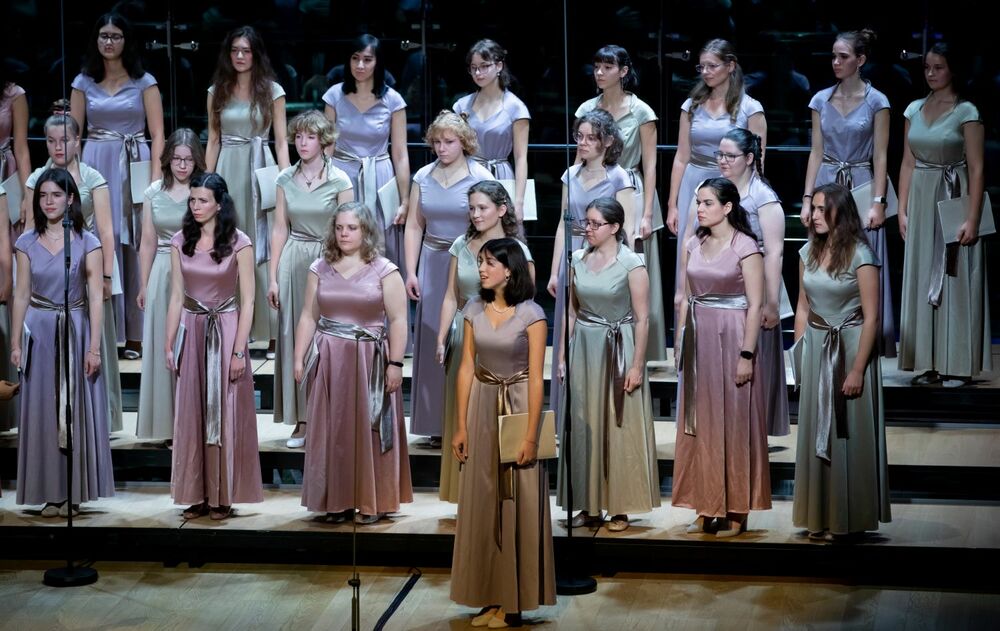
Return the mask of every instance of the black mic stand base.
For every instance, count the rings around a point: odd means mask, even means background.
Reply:
[[[567,574],[563,575],[557,573],[556,580],[556,594],[563,595],[569,596],[590,594],[595,592],[597,588],[597,582],[593,577]]]
[[[94,568],[77,566],[72,564],[65,567],[55,568],[45,571],[43,581],[44,584],[51,587],[77,587],[89,585],[95,583],[98,579],[98,573]]]

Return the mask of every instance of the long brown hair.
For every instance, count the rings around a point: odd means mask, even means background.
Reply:
[[[824,195],[824,216],[828,231],[825,235],[817,234],[811,221],[808,229],[810,246],[806,265],[811,271],[820,267],[828,249],[830,253],[827,271],[832,277],[837,278],[847,272],[859,243],[867,243],[856,204],[850,190],[840,184],[832,183],[817,187],[812,193],[813,201],[818,194]]]
[[[503,205],[507,207],[505,214],[501,216],[499,223],[506,237],[517,238],[519,229],[516,217],[514,205],[505,187],[498,180],[484,180],[472,185],[469,189],[467,195],[470,199],[471,206],[471,194],[480,193],[486,196],[498,208]],[[473,239],[479,236],[479,232],[471,221],[465,235],[467,239]]]
[[[198,136],[190,128],[178,128],[166,140],[161,156],[162,189],[167,190],[173,187],[174,178],[171,168],[171,163],[174,149],[179,146],[185,146],[190,149],[194,162],[194,166],[189,181],[206,170],[206,161],[203,147]]]
[[[725,39],[713,39],[705,44],[698,56],[708,53],[715,55],[725,64],[733,61],[734,69],[729,78],[729,86],[725,97],[726,107],[731,121],[735,124],[744,92],[744,81],[742,69],[738,62],[734,46]],[[700,75],[689,95],[692,101],[692,105],[688,113],[689,118],[693,118],[696,109],[708,99],[711,94],[711,90]]]
[[[257,31],[248,25],[236,29],[229,33],[222,44],[213,80],[213,106],[210,115],[211,125],[221,133],[221,112],[231,100],[237,81],[237,73],[231,62],[230,53],[233,42],[240,37],[245,38],[249,42],[253,57],[251,72],[251,116],[255,109],[262,118],[263,126],[262,131],[270,127],[272,120],[272,83],[275,77],[263,40]]]

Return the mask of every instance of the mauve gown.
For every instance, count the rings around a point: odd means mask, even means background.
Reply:
[[[878,353],[873,351],[866,368],[861,396],[845,401],[847,436],[838,436],[836,421],[830,431],[828,460],[817,455],[816,441],[818,430],[820,401],[818,396],[824,342],[828,332],[806,325],[803,343],[801,395],[799,405],[793,512],[793,524],[813,532],[828,530],[835,534],[846,534],[878,529],[878,523],[891,521],[882,381]],[[858,243],[849,268],[836,279],[825,270],[808,267],[809,243],[799,250],[800,258],[806,265],[803,275],[803,288],[809,299],[810,309],[833,327],[841,324],[862,305],[857,280],[857,268],[866,265],[880,265],[870,247]],[[840,334],[845,372],[853,366],[862,334],[862,326],[841,328]]]
[[[612,327],[594,323],[584,323],[578,316],[571,341],[568,359],[573,396],[570,417],[573,424],[572,454],[573,510],[584,510],[595,516],[605,509],[609,515],[645,513],[660,505],[660,489],[649,384],[644,368],[642,387],[623,395],[622,423],[617,425],[614,396],[617,386],[607,377],[613,369],[614,355],[607,341]],[[573,288],[580,313],[586,313],[616,324],[633,313],[629,277],[632,271],[643,266],[640,256],[620,244],[616,260],[597,272],[590,271],[585,260],[586,249],[577,250],[573,256]],[[635,323],[619,323],[625,372],[631,367],[635,353]],[[564,450],[558,463],[559,506],[567,506]]]
[[[55,372],[58,312],[28,306],[25,317],[22,356],[21,403],[18,451],[17,504],[61,503],[67,499],[66,460],[58,445],[56,376]],[[72,425],[74,456],[74,485],[72,491],[72,503],[76,504],[114,495],[114,486],[104,376],[102,370],[88,378],[84,371],[84,361],[90,345],[90,320],[87,306],[69,312],[76,338],[71,338],[70,348],[75,360],[77,390],[72,402]],[[61,306],[64,299],[65,268],[63,250],[53,255],[40,243],[38,234],[33,230],[18,238],[16,249],[26,254],[31,263],[31,292]],[[86,254],[102,247],[96,237],[85,231],[71,240],[70,304],[86,299]]]
[[[627,172],[619,165],[606,165],[607,176],[589,189],[585,189],[580,179],[582,164],[577,164],[570,167],[562,176],[561,180],[567,189],[569,210],[573,220],[571,245],[574,252],[583,246],[585,242],[583,229],[579,227],[579,223],[586,218],[586,209],[590,202],[599,197],[615,197],[619,191],[632,188],[633,184]],[[560,384],[558,377],[558,359],[563,339],[562,324],[565,310],[566,272],[565,249],[564,258],[559,263],[558,285],[553,318],[551,384]],[[561,406],[561,402],[565,389],[564,385],[554,385],[550,390],[550,407],[554,410],[559,432],[561,433],[564,421]]]
[[[700,515],[708,517],[726,517],[727,513],[746,514],[753,510],[771,509],[771,494],[766,427],[763,404],[764,389],[760,374],[755,374],[750,383],[736,387],[735,375],[746,324],[746,310],[717,308],[695,304],[697,335],[697,377],[695,387],[697,424],[695,436],[685,432],[685,395],[683,387],[679,396],[672,505],[693,509]],[[759,253],[756,242],[744,233],[736,232],[730,245],[710,260],[703,259],[698,236],[691,237],[686,244],[688,250],[687,277],[691,296],[711,294],[744,295],[745,290],[741,268],[742,259]],[[692,366],[684,366],[682,374],[690,370]],[[690,316],[685,326],[692,326]]]
[[[132,200],[128,163],[150,160],[150,149],[143,136],[146,125],[146,114],[143,101],[143,91],[158,84],[151,74],[145,73],[141,78],[130,80],[111,96],[88,75],[78,73],[71,86],[85,96],[88,136],[83,148],[82,160],[100,172],[108,182],[117,257],[122,274],[123,294],[113,297],[118,342],[142,339],[143,316],[136,303],[141,277],[138,261],[138,242],[141,235],[141,211],[133,212],[133,204],[140,205],[142,200]],[[121,167],[124,139],[97,140],[92,137],[98,128],[143,140],[128,144],[134,147],[132,152],[126,151],[125,168]]]
[[[220,446],[211,445],[206,442],[204,407],[207,399],[206,346],[208,315],[192,313],[182,308],[180,324],[184,329],[179,355],[175,359],[179,364],[176,388],[171,494],[176,504],[196,504],[207,501],[210,506],[229,506],[235,503],[263,502],[253,380],[248,354],[246,358],[247,369],[237,382],[230,381],[229,373],[238,325],[238,309],[218,314],[221,337],[221,410]],[[237,252],[252,245],[246,234],[237,229],[232,253],[217,264],[212,260],[210,251],[195,250],[190,257],[183,253],[184,235],[178,231],[170,241],[178,253],[185,294],[196,299],[209,308],[219,306],[237,293],[239,276]]]
[[[178,201],[173,199],[167,191],[162,190],[162,180],[157,180],[145,192],[145,197],[150,203],[151,217],[157,240],[157,245],[146,288],[146,307],[144,311],[143,350],[136,433],[138,438],[164,440],[173,438],[174,414],[175,374],[166,367],[164,348],[166,329],[166,318],[171,292],[171,268],[170,241],[174,234],[181,230],[183,219],[188,207],[187,195]]]
[[[13,83],[9,83],[0,94],[0,168],[0,180],[4,180],[17,171],[17,165],[14,153],[13,124],[13,117],[12,108],[14,100],[25,93],[23,88]]]
[[[553,545],[545,461],[526,467],[513,467],[516,488],[514,500],[502,500],[498,514],[498,478],[500,474],[497,396],[498,386],[484,383],[474,377],[469,400],[467,422],[469,457],[460,474],[458,507],[453,555],[450,598],[457,603],[472,607],[499,606],[512,613],[537,609],[541,605],[553,605],[556,601]],[[543,310],[531,300],[516,305],[514,315],[495,330],[485,313],[482,301],[477,296],[465,306],[464,319],[472,325],[476,362],[500,377],[508,377],[528,368],[528,326],[545,318]],[[508,390],[512,413],[528,412],[528,382],[522,381],[510,386]],[[498,546],[495,529],[499,517],[500,541]]]
[[[761,327],[757,344],[756,369],[759,373],[759,378],[764,384],[764,412],[767,423],[768,434],[772,436],[783,436],[790,433],[785,360],[781,322],[771,330]],[[780,202],[774,190],[753,172],[748,185],[746,195],[741,198],[741,205],[747,213],[750,225],[757,238],[757,244],[763,255],[765,249],[759,217],[759,209],[768,204]],[[783,278],[780,280],[778,312],[780,318],[790,317],[794,314]]]
[[[446,189],[431,175],[438,161],[422,167],[414,176],[413,183],[420,188],[420,211],[425,221],[424,238],[420,254],[417,273],[420,284],[420,300],[417,304],[414,326],[413,365],[411,392],[411,432],[418,435],[441,436],[443,427],[445,376],[444,368],[435,359],[442,298],[448,286],[448,273],[451,256],[448,250],[456,238],[465,232],[469,224],[467,189],[477,182],[494,179],[488,170],[467,156],[469,174]]]
[[[810,100],[809,108],[819,113],[824,152],[830,158],[821,164],[815,180],[814,186],[837,182],[841,166],[830,162],[855,163],[865,162],[863,165],[844,166],[840,182],[853,189],[873,179],[872,159],[874,151],[874,122],[876,113],[891,106],[885,95],[868,84],[863,102],[845,116],[830,102],[836,85],[819,92]],[[896,357],[895,329],[889,265],[883,265],[880,270],[880,317],[881,331],[876,347],[881,356]],[[884,227],[864,231],[878,261],[888,261],[885,231]],[[889,204],[894,206],[898,203],[888,176],[886,194]],[[862,217],[867,218],[868,208],[859,208]]]
[[[9,362],[10,354],[10,336],[9,331],[10,325],[7,304],[3,302],[0,306],[0,353],[4,353],[0,358],[0,379],[10,381],[16,379],[17,369]],[[11,399],[11,400],[0,402],[0,431],[4,431],[17,426],[17,413],[19,406],[18,396]],[[0,185],[0,198],[6,199],[6,192]]]
[[[294,376],[294,335],[303,307],[307,276],[311,263],[321,256],[330,218],[336,207],[339,193],[352,187],[351,181],[343,171],[327,162],[327,180],[310,191],[303,188],[293,179],[298,165],[294,165],[278,174],[277,185],[284,192],[289,233],[279,259],[277,270],[279,298],[278,327],[275,333],[276,343],[274,373],[274,422],[292,425],[306,419],[306,401],[300,395]]]
[[[266,216],[267,227],[258,226],[257,213],[253,203],[253,189],[257,186],[256,175],[251,168],[253,161],[253,143],[243,141],[261,138],[263,158],[261,167],[274,165],[275,161],[268,142],[270,128],[263,128],[263,116],[254,109],[251,116],[251,102],[230,99],[220,114],[220,132],[221,146],[215,171],[225,179],[236,209],[237,227],[246,234],[256,249],[264,245],[257,243],[258,239],[269,239],[272,215],[269,211]],[[267,261],[262,261],[255,266],[255,289],[254,318],[250,338],[256,341],[265,341],[273,338],[277,323],[277,316],[269,306],[266,298],[269,282]],[[286,96],[283,89],[277,82],[272,82],[272,101]],[[208,89],[209,94],[214,94],[214,86]],[[257,234],[263,228],[264,234]],[[227,147],[227,139],[232,142]]]
[[[123,430],[121,382],[117,349],[117,336],[113,300],[108,300],[104,303],[101,350],[102,372],[106,389],[106,400],[109,406],[109,426],[111,433]],[[87,230],[98,238],[94,216],[93,191],[99,188],[107,186],[105,179],[97,170],[82,162],[78,162],[80,177],[76,182],[80,194],[81,210]],[[50,159],[45,166],[35,170],[29,175],[25,187],[34,191],[37,180],[44,171],[54,166]],[[117,266],[113,274],[118,271]]]
[[[920,168],[920,162],[939,165],[956,163],[965,159],[964,124],[982,124],[978,110],[971,102],[963,101],[928,125],[922,112],[925,98],[910,103],[903,114],[909,121],[909,147],[918,163],[912,175],[908,200],[908,221],[903,273],[899,357],[899,369],[921,372],[932,370],[944,375],[973,377],[992,370],[991,336],[985,248],[982,240],[971,246],[957,246],[956,276],[945,275],[938,308],[928,303],[934,247],[934,231],[937,224],[937,202],[947,199],[944,168]],[[968,167],[962,164],[953,168],[963,196],[969,191]]]
[[[406,109],[406,103],[400,94],[390,87],[376,104],[361,113],[345,96],[342,82],[331,87],[323,96],[323,101],[336,111],[336,126],[339,133],[335,146],[334,164],[350,177],[355,193],[355,200],[364,203],[372,211],[383,228],[386,257],[400,268],[405,277],[403,239],[405,226],[386,225],[383,208],[377,197],[377,190],[396,177],[388,149],[391,133],[391,121],[393,113]],[[365,158],[373,158],[375,200],[367,200],[366,188],[360,180]],[[366,181],[368,191],[372,190],[372,185]],[[397,209],[390,209],[393,218]]]
[[[714,156],[724,135],[734,128],[749,129],[749,118],[763,111],[763,107],[758,101],[744,93],[734,121],[727,110],[717,117],[713,117],[703,104],[695,109],[690,121],[690,159],[685,168],[678,192],[677,202],[678,214],[678,240],[685,234],[691,204],[696,194],[696,187],[706,179],[722,176]],[[682,247],[679,242],[675,256],[675,288],[681,280],[680,262]],[[683,116],[687,116],[693,107],[692,99],[688,98],[682,105]]]
[[[667,357],[666,348],[667,344],[660,253],[660,234],[656,234],[664,225],[663,216],[658,193],[653,189],[652,228],[654,232],[648,239],[643,240],[644,263],[649,277],[649,335],[646,356],[646,361],[665,361]],[[633,94],[629,93],[628,112],[616,121],[624,140],[623,151],[617,162],[629,173],[635,191],[633,228],[638,231],[644,211],[644,181],[641,167],[642,149],[640,129],[646,123],[655,123],[658,119],[651,107]],[[601,97],[597,96],[583,103],[575,113],[576,119],[599,107]]]
[[[501,108],[485,120],[481,119],[473,110],[473,105],[478,92],[464,96],[454,103],[453,110],[459,114],[467,114],[467,121],[476,133],[479,149],[478,153],[473,157],[482,164],[499,180],[506,179],[513,180],[515,176],[513,167],[508,159],[513,150],[513,125],[516,121],[530,119],[530,114],[525,104],[518,97],[508,90],[504,90]]]
[[[24,94],[24,89],[10,82],[0,95],[0,181],[4,180],[18,170],[13,150],[12,124],[12,107],[14,99]],[[0,304],[0,379],[9,380],[16,380],[16,368],[9,363],[10,352],[9,329],[9,313],[7,304]],[[17,426],[18,399],[16,397],[8,401],[0,402],[0,432]],[[18,235],[11,229],[10,234],[12,251],[14,241]],[[0,195],[7,194],[0,185]]]
[[[456,260],[456,287],[458,295],[457,311],[453,319],[451,345],[451,360],[446,372],[446,379],[442,444],[441,465],[439,483],[439,499],[453,503],[458,501],[459,471],[458,462],[449,448],[454,432],[457,419],[455,386],[461,361],[461,351],[464,339],[464,318],[462,310],[467,303],[479,294],[480,286],[477,253],[470,250],[468,237],[462,235],[456,239],[449,250],[450,255]],[[533,258],[525,243],[518,241],[527,260],[533,263]]]
[[[379,432],[371,424],[368,397],[369,377],[374,359],[374,342],[342,338],[316,330],[314,340],[318,353],[314,375],[310,375],[305,463],[303,475],[302,504],[312,511],[336,513],[354,508],[364,515],[397,512],[401,503],[413,502],[401,389],[389,395],[392,418],[392,447],[383,453]],[[387,325],[381,279],[399,271],[388,259],[379,257],[346,279],[322,258],[314,260],[308,272],[317,275],[317,299],[320,315],[344,324],[352,324],[377,333]],[[386,338],[382,343],[383,356],[389,358],[389,346]],[[355,471],[358,476],[355,500]]]

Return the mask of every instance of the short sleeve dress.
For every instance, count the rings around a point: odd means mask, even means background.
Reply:
[[[0,180],[4,180],[17,171],[17,163],[14,155],[13,136],[13,115],[12,111],[13,103],[18,97],[25,95],[24,89],[13,83],[8,83],[0,93]]]
[[[516,121],[530,119],[529,111],[521,99],[508,90],[503,90],[502,106],[488,118],[482,119],[474,112],[473,107],[478,92],[467,95],[454,103],[453,109],[456,113],[468,115],[467,121],[476,133],[479,147],[478,153],[473,157],[489,170],[497,180],[514,179],[514,171],[509,159],[513,149],[513,126]]]

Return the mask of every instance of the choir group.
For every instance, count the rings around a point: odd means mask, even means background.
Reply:
[[[286,122],[284,91],[274,78],[260,34],[246,26],[225,38],[207,100],[208,146],[187,128],[165,135],[158,84],[139,64],[133,31],[121,17],[107,13],[95,24],[89,60],[72,84],[72,96],[44,124],[49,161],[33,173],[27,163],[25,91],[6,82],[0,104],[0,172],[19,189],[0,200],[22,198],[11,232],[0,233],[0,339],[21,379],[20,407],[4,421],[19,428],[17,504],[42,505],[41,516],[64,515],[114,491],[109,433],[122,428],[117,346],[143,357],[137,435],[172,442],[171,494],[186,518],[226,519],[235,504],[263,501],[249,342],[274,340],[274,420],[295,426],[287,445],[306,448],[301,502],[323,522],[373,523],[413,500],[401,392],[403,357],[413,352],[410,431],[442,444],[440,498],[458,505],[451,594],[454,601],[483,609],[471,624],[493,628],[517,624],[520,612],[556,602],[547,473],[539,456],[547,322],[534,297],[538,268],[523,238],[523,209],[533,203],[527,161],[530,111],[511,89],[505,50],[491,39],[475,43],[465,59],[476,90],[436,117],[424,136],[437,159],[411,174],[406,145],[406,102],[386,81],[377,38],[361,35],[351,48],[344,79],[324,94],[325,112],[307,111]],[[899,368],[919,372],[913,383],[960,386],[991,367],[988,299],[979,227],[983,198],[983,127],[946,42],[936,43],[924,57],[928,95],[908,105],[898,196],[886,175],[890,103],[861,73],[875,37],[867,30],[838,34],[833,44],[834,84],[812,98],[812,139],[800,216],[810,236],[799,252],[799,293],[794,309],[781,277],[785,210],[764,174],[767,126],[763,106],[745,93],[741,68],[730,43],[713,39],[699,52],[697,82],[683,106],[665,217],[657,191],[656,113],[633,92],[634,72],[626,49],[605,45],[592,59],[598,95],[575,110],[576,162],[562,174],[562,209],[574,217],[567,254],[559,221],[546,286],[556,299],[550,404],[562,429],[572,429],[572,470],[559,466],[557,502],[574,514],[569,526],[627,530],[631,514],[650,512],[661,500],[646,361],[667,358],[664,294],[673,296],[679,390],[672,504],[696,511],[688,532],[733,538],[746,530],[749,512],[771,508],[767,436],[790,432],[780,320],[794,315],[796,381],[800,388],[793,521],[816,539],[850,538],[890,520],[880,358],[898,355]],[[889,286],[884,221],[895,213],[906,247],[901,293]],[[501,461],[498,416],[522,413],[529,419],[511,461]],[[674,284],[660,273],[662,227],[678,235]],[[72,219],[69,318],[64,318],[63,216]],[[133,163],[150,159],[151,182],[140,199],[133,195]],[[67,426],[74,432],[74,489],[65,488]],[[938,203],[957,199],[966,211],[955,222],[939,221]],[[892,303],[902,295],[898,352]],[[417,302],[411,337],[408,300]],[[57,342],[69,336],[69,363]]]

